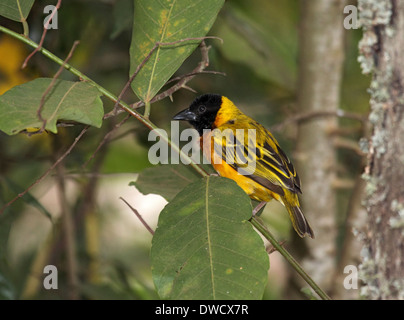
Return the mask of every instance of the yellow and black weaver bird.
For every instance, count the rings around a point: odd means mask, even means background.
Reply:
[[[253,199],[261,202],[254,210],[254,214],[260,210],[270,199],[275,199],[280,202],[286,207],[295,230],[300,237],[308,236],[314,239],[314,233],[300,207],[297,193],[301,193],[300,180],[293,165],[270,132],[260,124],[240,111],[228,98],[215,94],[205,94],[195,99],[189,107],[176,115],[173,120],[186,120],[198,131],[201,138],[201,147],[205,156],[211,160],[212,165],[219,175],[233,180]],[[236,156],[231,159],[226,159],[226,144],[230,141],[221,135],[219,139],[215,134],[216,127],[222,132],[229,128],[237,141],[237,129],[244,130],[244,140],[241,144],[245,159]],[[255,129],[255,150],[249,150],[248,141],[248,129]],[[221,146],[221,150],[215,149],[215,144]],[[252,158],[253,162],[244,160]]]

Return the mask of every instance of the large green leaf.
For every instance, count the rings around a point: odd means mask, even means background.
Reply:
[[[101,93],[93,86],[84,82],[76,82],[61,80],[57,80],[47,96],[41,114],[42,118],[47,121],[44,129],[57,133],[57,120],[73,121],[97,127],[101,126],[104,112],[102,102],[100,97]],[[40,78],[15,87],[0,96],[0,130],[10,135],[15,134],[27,128],[41,128],[43,123],[39,118],[37,113],[39,108],[42,96],[50,84],[53,79],[47,78]]]
[[[174,165],[169,164],[165,165],[153,166],[142,171],[136,181],[129,184],[131,185],[135,185],[139,191],[145,194],[151,193],[161,195],[168,201],[172,200],[178,192],[191,183],[199,180],[200,176],[196,171],[189,166],[187,166],[180,164]]]
[[[267,282],[267,274],[269,266],[268,256],[262,240],[252,227],[248,220],[251,216],[252,209],[250,199],[242,189],[233,181],[226,178],[209,176],[189,185],[174,198],[163,210],[160,215],[157,228],[152,241],[151,256],[153,280],[161,298],[166,299],[261,299]]]
[[[28,15],[35,0],[1,0],[0,5],[0,15],[13,20],[18,21],[22,21],[26,19]]]
[[[167,43],[185,39],[205,36],[210,29],[220,9],[224,5],[224,0],[134,0],[134,21],[130,54],[131,60],[130,75],[134,74],[136,69],[148,55],[156,43]],[[181,43],[168,47],[159,47],[151,56],[132,83],[132,88],[138,97],[144,101],[150,101],[190,54],[195,50],[200,41],[193,40]]]

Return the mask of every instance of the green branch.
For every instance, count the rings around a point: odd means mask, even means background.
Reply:
[[[253,226],[269,241],[272,245],[290,264],[296,271],[310,286],[323,300],[332,300],[314,281],[304,270],[288,251],[281,246],[270,232],[263,226],[253,217],[250,221]]]

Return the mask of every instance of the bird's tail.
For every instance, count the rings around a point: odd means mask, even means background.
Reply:
[[[292,220],[293,226],[296,231],[300,237],[305,237],[307,234],[310,238],[314,239],[314,233],[309,223],[301,210],[302,209],[298,206],[294,206],[289,209],[288,210]]]
[[[284,204],[288,211],[294,228],[297,233],[301,237],[309,236],[310,238],[314,239],[314,233],[309,223],[303,213],[300,207],[298,199],[296,194],[293,194],[293,202],[286,198],[282,199]]]

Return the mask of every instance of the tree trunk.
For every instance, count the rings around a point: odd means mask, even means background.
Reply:
[[[360,277],[364,283],[360,293],[367,299],[404,299],[404,293],[404,114],[404,1],[398,0],[360,0],[359,5],[360,19],[364,32],[360,47],[362,69],[364,73],[373,73],[370,89],[371,98],[370,102],[371,110],[369,119],[373,127],[371,137],[368,144],[368,161],[364,176],[366,182],[365,195],[365,203],[368,214],[367,223],[367,229],[364,234],[365,241],[362,253],[362,263],[360,267]]]
[[[306,122],[299,127],[296,157],[298,170],[302,183],[303,193],[301,199],[303,209],[315,233],[315,240],[306,240],[309,252],[302,262],[304,268],[323,290],[329,291],[333,283],[330,275],[334,274],[336,263],[336,215],[337,205],[334,184],[336,176],[336,152],[331,139],[331,134],[338,126],[338,120],[334,117],[325,117]],[[301,0],[301,14],[299,60],[298,106],[301,113],[325,111],[335,111],[339,108],[341,81],[343,69],[344,53],[344,46],[343,9],[346,1],[336,0]]]

